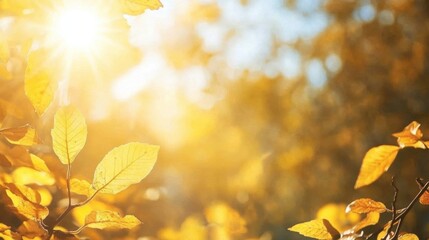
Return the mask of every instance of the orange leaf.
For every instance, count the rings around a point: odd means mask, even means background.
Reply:
[[[375,201],[369,198],[363,198],[354,201],[347,206],[346,211],[346,212],[350,212],[350,211],[361,214],[361,213],[365,213],[374,212],[382,213],[386,211],[386,208],[384,204],[380,202]]]
[[[419,240],[419,239],[415,234],[409,233],[404,233],[400,235],[398,239],[401,240]]]
[[[4,136],[6,140],[13,144],[21,145],[26,146],[30,146],[34,144],[35,143],[36,135],[35,129],[31,128],[28,124],[23,126],[17,127],[4,129],[0,130],[0,134]]]
[[[408,147],[422,148],[426,148],[425,144],[423,142],[419,141],[423,135],[421,130],[419,129],[421,124],[415,121],[413,121],[400,132],[392,134],[393,136],[397,137],[397,140],[398,144],[401,148]]]
[[[288,229],[288,230],[296,232],[304,236],[313,238],[317,239],[326,240],[333,239],[340,235],[338,231],[334,228],[332,226],[327,219],[317,219],[317,220],[313,220],[308,222],[297,224]]]
[[[370,184],[377,180],[385,171],[387,171],[393,162],[399,150],[399,147],[390,145],[382,145],[377,147],[371,148],[366,154],[363,160],[359,174],[354,187],[356,189]]]
[[[365,227],[372,225],[374,225],[378,223],[380,217],[380,213],[376,212],[369,212],[363,220],[353,227],[354,231],[356,232],[360,230]]]

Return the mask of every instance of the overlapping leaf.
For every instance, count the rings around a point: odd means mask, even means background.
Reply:
[[[392,135],[398,138],[397,139],[398,144],[401,148],[408,147],[422,148],[425,149],[426,145],[421,141],[419,140],[422,138],[423,134],[421,130],[419,129],[421,124],[415,121],[413,121],[403,129],[403,131],[396,133]]]
[[[363,198],[354,201],[347,206],[346,211],[347,212],[353,212],[361,214],[364,213],[375,212],[382,213],[386,211],[386,207],[382,202],[378,202],[373,200],[369,198]]]
[[[338,231],[330,224],[328,220],[324,219],[317,219],[311,221],[298,224],[295,225],[288,229],[288,230],[296,232],[304,236],[323,240],[333,239],[339,236],[340,235]]]
[[[53,143],[53,148],[55,153],[63,164],[71,164],[74,160],[85,144],[87,136],[87,127],[85,121],[85,119],[78,109],[72,106],[67,106],[59,109],[55,115],[54,120],[54,126],[51,132]]]
[[[53,73],[45,63],[47,57],[46,50],[37,50],[31,52],[28,58],[26,71],[25,72],[25,93],[29,99],[38,115],[42,115],[45,111],[52,101],[54,93]]]
[[[31,200],[21,192],[19,188],[9,186],[7,189],[4,189],[4,194],[2,194],[3,198],[3,202],[7,208],[16,213],[28,219],[33,220],[38,220],[46,218],[49,212],[47,208]]]
[[[115,194],[127,188],[132,184],[138,183],[149,174],[153,167],[157,158],[159,146],[145,144],[141,143],[133,142],[115,148],[108,153],[101,161],[96,168],[92,185],[94,189],[100,192]]]
[[[158,0],[120,0],[121,7],[124,14],[133,15],[138,15],[143,14],[145,10],[149,9],[150,10],[156,10],[163,6],[161,2]]]
[[[100,229],[111,228],[130,229],[135,227],[141,224],[141,221],[132,215],[127,215],[122,217],[116,212],[111,211],[107,210],[101,211],[93,211],[88,215],[87,215],[85,219],[85,223],[83,227]]]
[[[365,218],[358,223],[358,224],[353,227],[354,231],[356,232],[368,226],[377,224],[380,218],[380,213],[376,212],[368,212]]]
[[[363,160],[359,174],[354,187],[356,189],[370,184],[377,180],[385,171],[387,171],[395,159],[398,152],[400,148],[397,146],[387,145],[384,145],[372,148],[366,153],[366,154]]]
[[[94,191],[92,188],[90,183],[85,180],[83,180],[72,178],[70,182],[71,188],[71,192],[81,195],[88,196],[88,197],[92,195]]]
[[[4,136],[10,143],[20,145],[26,146],[30,146],[34,144],[36,139],[36,134],[35,129],[31,128],[28,124],[23,126],[12,128],[8,128],[0,130],[0,134]]]

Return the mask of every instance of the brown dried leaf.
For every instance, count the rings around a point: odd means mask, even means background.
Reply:
[[[382,145],[377,147],[371,148],[366,154],[363,160],[359,174],[354,187],[356,189],[370,184],[377,180],[385,171],[387,171],[395,159],[397,154],[399,150],[399,146],[387,145]]]
[[[419,129],[421,124],[415,121],[413,121],[400,132],[392,134],[393,136],[397,137],[397,141],[400,148],[409,147],[422,148],[426,148],[425,144],[423,142],[419,141],[422,137],[423,135],[421,130]]]
[[[362,198],[357,200],[356,200],[349,204],[346,209],[346,212],[350,212],[350,211],[361,214],[364,213],[375,212],[382,213],[386,211],[386,207],[382,202],[378,202],[373,200],[369,198]]]
[[[298,224],[295,225],[289,228],[288,229],[288,230],[296,232],[304,236],[317,239],[326,240],[335,239],[333,238],[339,236],[339,232],[334,228],[332,226],[327,219],[317,219],[315,220],[314,220]]]
[[[380,213],[376,212],[369,212],[363,220],[353,227],[353,230],[356,232],[364,228],[365,227],[372,225],[374,225],[378,223],[380,217]]]
[[[415,234],[409,233],[404,233],[398,236],[400,237],[397,239],[402,240],[419,240],[419,239]]]

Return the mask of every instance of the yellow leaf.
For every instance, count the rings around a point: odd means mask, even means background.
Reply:
[[[34,168],[35,169],[39,171],[44,171],[42,172],[50,173],[50,171],[46,164],[44,160],[33,154],[30,154],[30,158]]]
[[[316,215],[316,219],[325,219],[329,221],[336,230],[343,232],[349,229],[356,224],[361,220],[361,215],[353,212],[347,213],[343,210],[346,209],[346,205],[342,204],[328,203],[323,206],[318,210]]]
[[[152,10],[156,10],[163,6],[161,2],[158,0],[120,0],[121,7],[122,11],[124,14],[133,15],[139,15],[143,13],[144,13],[144,11],[148,9]]]
[[[0,223],[0,232],[2,232],[11,228],[11,227],[6,225],[2,223]]]
[[[72,210],[72,215],[77,225],[83,226],[85,223],[85,219],[91,212],[96,211],[102,211],[106,209],[108,209],[112,211],[118,212],[122,215],[121,209],[120,209],[113,205],[96,199],[93,199],[88,203]]]
[[[368,198],[363,198],[354,201],[347,206],[346,211],[346,212],[350,212],[351,211],[357,213],[362,213],[375,212],[382,213],[386,211],[386,208],[384,204],[380,202],[378,202]]]
[[[4,136],[10,143],[20,145],[26,146],[30,146],[34,144],[35,143],[36,135],[35,129],[31,128],[29,125],[25,125],[20,127],[10,128],[0,130],[0,134]]]
[[[49,212],[47,208],[29,200],[22,196],[20,196],[20,192],[14,192],[17,190],[11,189],[6,189],[5,191],[7,199],[6,200],[6,206],[14,212],[21,215],[27,219],[34,220],[38,220],[46,218],[48,216]]]
[[[159,146],[145,144],[141,143],[133,142],[115,148],[108,153],[101,161],[96,168],[92,185],[94,189],[103,193],[108,193],[115,194],[127,188],[132,184],[138,183],[149,174],[153,167],[157,158]]]
[[[132,215],[127,215],[122,217],[116,212],[111,211],[107,210],[101,211],[93,211],[88,215],[87,215],[85,219],[85,223],[83,227],[99,229],[112,228],[126,229],[130,229],[141,224],[141,221]]]
[[[12,175],[14,182],[14,183],[24,185],[34,184],[39,185],[53,185],[55,182],[55,178],[53,177],[48,173],[35,170],[31,168],[23,167],[19,167],[13,171]]]
[[[24,221],[18,228],[17,230],[21,235],[32,239],[43,236],[45,233],[45,232],[37,222],[30,220],[26,221]]]
[[[398,145],[402,148],[407,147],[423,148],[427,148],[423,142],[419,141],[423,135],[421,130],[419,129],[421,124],[415,121],[413,121],[403,129],[403,131],[397,133],[391,134],[397,138]]]
[[[70,106],[66,106],[59,109],[55,115],[54,120],[54,126],[51,132],[53,143],[53,149],[55,153],[63,164],[71,164],[74,160],[85,144],[87,136],[87,128],[84,117],[78,109],[74,107]]]
[[[50,104],[53,98],[54,90],[52,81],[53,77],[53,72],[45,66],[44,62],[47,57],[47,55],[44,50],[37,50],[33,51],[29,54],[28,61],[25,73],[25,93],[29,99],[38,115],[42,115]]]
[[[399,147],[390,145],[384,145],[372,148],[371,148],[366,154],[363,160],[359,174],[354,187],[356,189],[370,184],[377,180],[385,171],[387,171],[395,159],[397,154],[399,150]]]
[[[332,234],[328,228],[333,228],[331,224],[325,219],[317,219],[311,221],[298,224],[295,225],[288,229],[288,230],[296,232],[304,236],[317,239],[326,240],[332,239],[338,235],[339,235],[338,231]]]
[[[400,237],[397,239],[402,240],[419,240],[419,239],[415,234],[409,233],[404,233],[398,236]]]
[[[374,225],[378,223],[380,217],[380,213],[376,212],[368,212],[366,216],[363,220],[353,227],[354,232],[356,232],[360,230],[365,227],[372,225]]]
[[[72,178],[70,182],[71,188],[71,192],[82,195],[88,196],[88,197],[92,195],[94,192],[95,191],[91,188],[91,184],[85,180],[75,179],[77,178]]]

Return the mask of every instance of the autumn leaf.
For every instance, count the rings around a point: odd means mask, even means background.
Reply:
[[[26,221],[25,221],[18,227],[17,232],[21,234],[23,236],[34,239],[34,238],[43,236],[45,234],[45,230],[35,221],[30,220]]]
[[[88,197],[92,195],[94,191],[91,187],[91,184],[85,180],[75,179],[77,178],[72,178],[70,181],[71,192],[81,195],[88,196]]]
[[[9,143],[26,146],[30,146],[34,144],[35,143],[36,135],[35,129],[31,128],[28,124],[23,126],[13,128],[9,128],[0,130],[0,134],[4,136]]]
[[[71,164],[74,160],[85,144],[87,136],[87,128],[84,117],[78,109],[72,106],[67,106],[59,109],[55,115],[54,120],[54,126],[51,132],[52,137],[53,141],[53,149],[55,153],[63,164]]]
[[[335,239],[333,238],[340,235],[338,231],[334,228],[332,226],[327,219],[317,219],[317,220],[313,220],[308,222],[297,224],[288,229],[288,230],[296,232],[304,236],[322,240]]]
[[[127,188],[132,184],[138,183],[149,174],[153,167],[157,158],[159,146],[145,144],[141,143],[133,142],[115,148],[108,153],[101,161],[96,168],[92,185],[94,189],[100,192],[115,194]]]
[[[375,212],[382,213],[386,211],[386,208],[384,204],[380,202],[375,201],[369,198],[363,198],[354,201],[347,206],[346,211],[347,212],[353,212],[361,214],[364,213]]]
[[[120,0],[121,7],[122,11],[124,14],[133,15],[139,15],[143,13],[144,13],[144,11],[148,9],[152,10],[156,10],[163,6],[161,2],[158,0]]]
[[[46,173],[50,173],[50,171],[46,164],[44,160],[37,156],[33,154],[30,154],[30,158],[32,163],[35,170],[41,171]]]
[[[85,224],[79,229],[87,228],[104,229],[108,228],[129,229],[133,228],[141,224],[141,221],[132,215],[127,215],[122,217],[116,212],[111,211],[107,210],[101,211],[93,211],[88,215],[86,216],[85,220]]]
[[[25,167],[20,167],[15,169],[12,173],[12,177],[15,183],[25,185],[31,184],[42,185],[47,185],[47,186],[55,184],[55,180],[53,176],[52,176],[48,173],[40,171],[35,170],[31,168]]]
[[[403,129],[403,131],[397,133],[391,134],[396,137],[397,137],[397,141],[400,148],[409,147],[421,148],[425,149],[426,145],[421,141],[419,141],[422,137],[423,136],[422,131],[418,128],[420,128],[421,124],[415,121],[413,121]]]
[[[12,211],[28,219],[33,220],[38,220],[46,218],[48,216],[49,212],[47,208],[35,202],[31,201],[20,192],[18,188],[9,188],[4,190],[4,194],[2,194],[2,200],[6,206],[8,208]]]
[[[395,159],[397,154],[399,150],[398,146],[387,145],[384,145],[372,148],[366,153],[366,154],[363,160],[359,174],[354,187],[356,189],[370,184],[377,180],[385,171],[387,171]]]
[[[415,234],[409,233],[404,233],[398,236],[400,237],[397,239],[402,240],[419,240],[419,239]]]
[[[52,101],[54,93],[53,80],[53,74],[44,63],[47,55],[45,50],[40,49],[35,51],[30,52],[27,63],[27,67],[25,73],[25,80],[24,85],[25,93],[35,109],[36,112],[39,116],[43,114]]]
[[[353,227],[354,231],[356,232],[360,230],[365,227],[372,225],[374,225],[378,223],[380,217],[380,213],[376,212],[368,212],[365,218],[358,223],[358,224]]]

